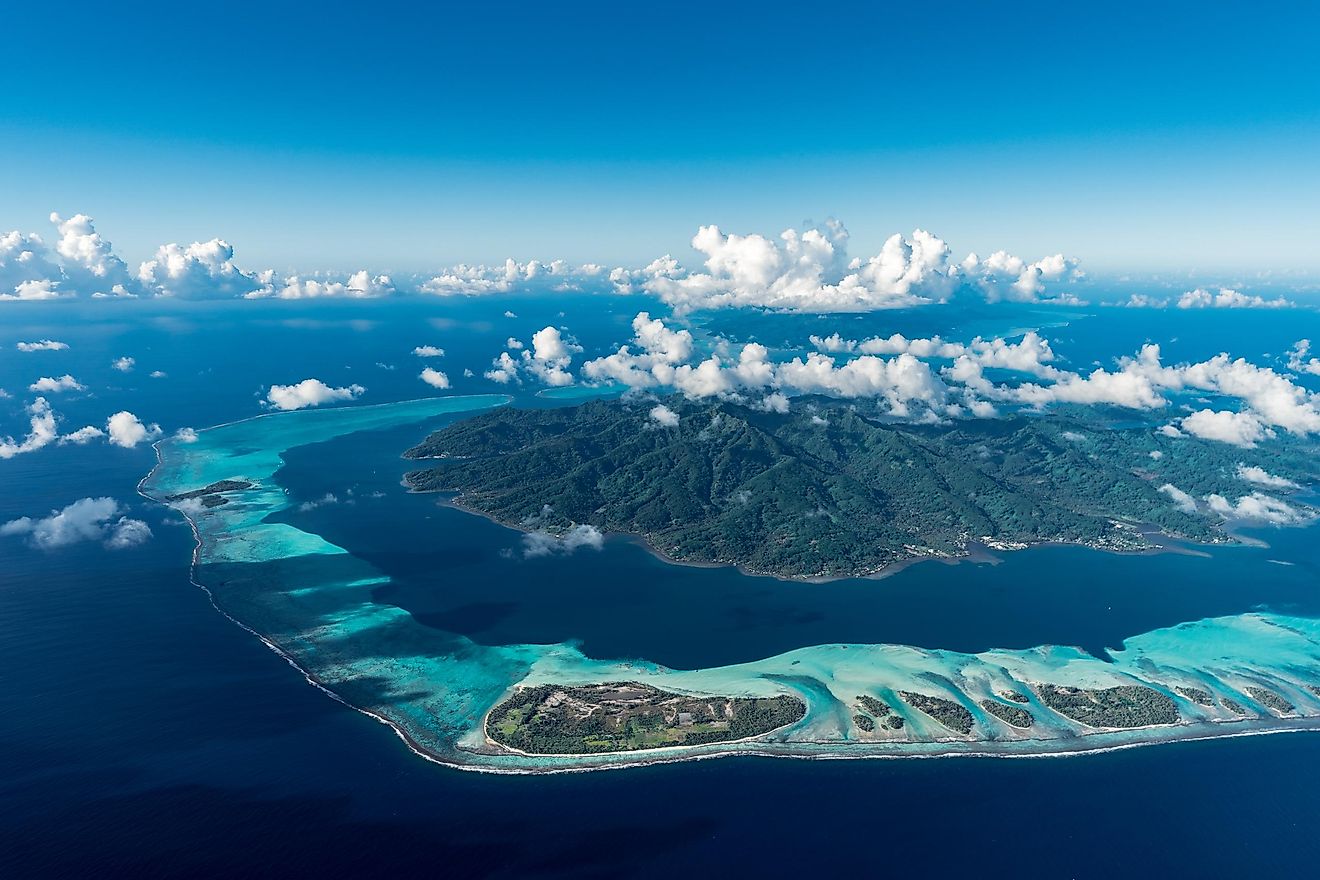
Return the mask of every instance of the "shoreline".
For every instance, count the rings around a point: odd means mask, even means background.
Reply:
[[[650,755],[634,760],[586,765],[516,768],[452,762],[431,754],[420,752],[421,756],[434,763],[466,771],[498,775],[535,776],[620,770],[693,761],[743,757],[810,761],[859,760],[989,759],[1029,760],[1080,757],[1174,744],[1285,734],[1320,733],[1320,717],[1307,716],[1301,719],[1316,722],[1305,726],[1271,727],[1225,732],[1207,732],[1168,738],[1030,752],[1011,752],[982,749],[955,750],[947,749],[924,752],[861,752],[849,754],[842,750],[813,753],[764,748],[702,752],[691,754]],[[652,749],[629,752],[605,753],[578,756],[517,754],[529,757],[549,759],[598,758],[611,755],[634,755],[661,750]],[[784,745],[828,745],[824,743],[804,742]],[[1104,734],[1089,734],[1081,739]],[[1174,727],[1192,727],[1191,723]],[[703,746],[690,746],[695,750]]]
[[[959,554],[947,555],[916,555],[894,561],[871,573],[802,577],[748,569],[737,563],[677,559],[657,547],[642,533],[618,531],[603,532],[603,536],[619,538],[638,547],[662,563],[701,569],[731,569],[744,576],[797,584],[827,584],[850,580],[884,580],[918,564],[935,562],[950,566],[967,563],[996,565],[1001,561],[995,553],[1013,553],[1048,547],[1079,548],[1124,557],[1140,557],[1167,554],[1197,556],[1207,555],[1202,548],[1249,547],[1258,545],[1230,534],[1222,541],[1202,542],[1153,530],[1141,533],[1149,538],[1167,542],[1144,548],[1127,550],[1078,542],[1052,540],[1027,543],[1020,547],[995,547],[978,540],[970,540]],[[487,521],[521,535],[532,534],[526,529],[498,518],[495,514],[462,503],[463,494],[436,489],[418,489],[408,482],[406,473],[399,483],[412,494],[440,496],[440,504]],[[424,459],[408,459],[400,457],[404,461],[440,460],[436,457]]]

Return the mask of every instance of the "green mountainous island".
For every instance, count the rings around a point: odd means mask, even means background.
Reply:
[[[577,525],[639,536],[664,557],[684,563],[735,565],[750,573],[805,579],[871,575],[906,560],[964,556],[973,542],[1004,549],[1055,541],[1128,552],[1152,548],[1149,532],[1200,542],[1228,541],[1223,518],[1190,500],[1214,493],[1233,500],[1254,491],[1238,474],[1245,463],[1302,483],[1313,480],[1314,460],[1307,450],[1280,442],[1265,452],[1163,435],[1149,427],[1108,427],[1063,415],[1022,415],[930,425],[890,423],[866,416],[845,401],[798,397],[790,413],[765,412],[732,402],[695,402],[675,397],[663,400],[665,425],[653,415],[656,399],[598,400],[567,408],[494,410],[443,428],[404,454],[428,465],[406,476],[414,490],[455,493],[455,504],[509,526],[561,535]]]

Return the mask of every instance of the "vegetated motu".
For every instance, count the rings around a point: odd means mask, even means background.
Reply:
[[[1277,693],[1261,687],[1249,686],[1244,689],[1255,701],[1271,709],[1280,714],[1286,715],[1296,711],[1296,707]]]
[[[444,427],[405,454],[408,458],[438,460],[406,478],[413,489],[459,493],[458,503],[512,526],[560,533],[577,524],[641,536],[664,555],[680,561],[739,565],[747,571],[799,578],[863,575],[912,557],[960,555],[971,540],[1026,544],[1053,541],[1125,549],[1147,546],[1139,533],[1116,522],[1147,524],[1172,535],[1203,541],[1222,538],[1217,520],[1181,510],[1159,487],[1169,482],[1187,492],[1243,494],[1249,489],[1235,475],[1238,462],[1255,463],[1257,451],[1161,435],[1150,429],[1098,429],[1065,417],[1018,416],[929,426],[882,423],[837,400],[798,398],[788,414],[762,412],[730,402],[691,402],[675,396],[664,401],[679,417],[677,427],[664,427],[649,415],[655,400],[594,401],[570,408],[497,410]],[[1307,458],[1272,450],[1271,471],[1304,479]]]
[[[1182,719],[1175,704],[1170,697],[1152,688],[1138,685],[1122,685],[1108,688],[1090,689],[1041,683],[1037,688],[1042,703],[1051,709],[1073,720],[1095,727],[1131,728],[1178,723]]]
[[[963,706],[953,701],[914,692],[900,691],[900,696],[910,705],[928,715],[950,730],[966,735],[972,732],[974,725],[974,716]]]
[[[229,479],[223,479],[198,489],[173,495],[166,496],[166,500],[172,502],[188,500],[198,500],[202,506],[209,509],[227,504],[229,500],[223,493],[246,490],[252,488],[253,484],[245,480]]]
[[[535,754],[587,754],[726,742],[764,734],[803,718],[807,707],[801,700],[785,695],[770,697],[698,697],[675,694],[633,681],[582,686],[543,685],[519,689],[492,710],[485,725],[488,736],[497,743]]]
[[[893,714],[891,707],[882,701],[870,695],[858,695],[856,699],[869,715],[861,713],[854,715],[854,720],[858,727],[864,731],[869,732],[873,731],[878,720],[891,730],[898,730],[904,728],[905,722],[901,715]]]
[[[1034,718],[1031,713],[1019,706],[1012,705],[987,698],[980,700],[979,704],[983,709],[1011,726],[1024,729],[1029,728],[1034,724]]]

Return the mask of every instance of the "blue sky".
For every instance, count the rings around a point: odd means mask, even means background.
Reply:
[[[1063,250],[1094,271],[1203,270],[1320,272],[1320,63],[1312,45],[1320,13],[1236,4],[873,4],[794,7],[766,4],[438,4],[430,9],[376,2],[310,9],[292,4],[26,4],[8,17],[5,100],[0,105],[0,227],[40,229],[49,211],[86,212],[129,259],[145,258],[161,242],[225,237],[248,263],[279,267],[421,271],[457,261],[541,258],[631,264],[668,251],[688,258],[687,241],[700,223],[765,233],[834,215],[852,230],[856,253],[870,253],[890,232],[931,228],[960,251],[1003,248],[1032,257]]]

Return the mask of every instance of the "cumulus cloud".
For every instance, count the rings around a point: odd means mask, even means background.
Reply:
[[[51,351],[65,350],[69,349],[69,345],[63,342],[47,339],[31,342],[18,342],[15,347],[22,352]]]
[[[1291,525],[1307,521],[1311,518],[1309,514],[1279,499],[1253,491],[1250,495],[1239,497],[1235,503],[1217,493],[1206,496],[1206,503],[1213,512],[1229,519],[1257,522],[1279,525]]]
[[[1170,300],[1166,298],[1155,297],[1147,294],[1138,293],[1134,293],[1125,301],[1118,304],[1122,306],[1130,308],[1156,308],[1160,309],[1165,308],[1169,305]]]
[[[1014,387],[995,390],[998,396],[1036,407],[1042,407],[1054,403],[1069,403],[1089,405],[1106,404],[1133,409],[1153,409],[1165,406],[1167,402],[1150,378],[1133,369],[1123,369],[1115,372],[1097,369],[1086,375],[1067,373],[1059,374],[1054,383],[1047,386],[1027,383]]]
[[[673,364],[689,360],[693,351],[693,338],[690,332],[685,329],[676,331],[666,327],[662,321],[651,318],[648,312],[640,312],[632,322],[636,344],[646,353],[661,362]]]
[[[582,548],[600,550],[603,546],[603,534],[592,525],[576,525],[560,537],[541,531],[528,532],[523,537],[523,555],[527,558],[543,557],[553,555],[568,555]]]
[[[1181,309],[1230,308],[1292,308],[1296,304],[1284,298],[1266,299],[1259,296],[1245,294],[1229,288],[1222,288],[1217,292],[1198,288],[1182,294],[1175,305]]]
[[[419,374],[419,378],[427,384],[433,387],[442,390],[450,389],[450,381],[448,377],[444,372],[428,367]]]
[[[134,358],[125,356],[113,361],[111,365],[113,369],[123,372],[128,372],[132,370],[136,362]]]
[[[611,381],[633,388],[672,387],[689,397],[736,396],[765,389],[770,393],[753,404],[780,412],[787,406],[787,394],[819,394],[847,398],[871,398],[883,400],[891,416],[902,418],[936,418],[960,412],[949,400],[949,387],[918,355],[964,358],[975,375],[964,376],[993,389],[993,385],[981,375],[981,364],[1015,368],[1052,376],[1060,372],[1042,363],[1053,358],[1047,342],[1030,333],[1019,343],[978,339],[969,345],[944,343],[940,340],[908,340],[901,336],[857,342],[836,335],[812,339],[819,347],[836,352],[881,351],[899,355],[889,359],[867,354],[841,361],[831,355],[817,353],[783,363],[772,362],[768,349],[758,343],[746,343],[735,356],[713,354],[696,363],[678,361],[693,358],[693,341],[689,331],[675,331],[642,312],[633,320],[634,339],[614,353],[583,364],[582,375],[590,381]],[[964,403],[977,416],[995,415],[994,407],[967,393]]]
[[[141,263],[135,274],[113,250],[111,244],[95,228],[91,217],[78,213],[66,219],[57,214],[49,215],[59,234],[52,248],[37,234],[16,231],[0,235],[0,300],[49,299],[65,296],[128,297],[145,294],[193,298],[234,296],[257,292],[275,293],[268,273],[260,277],[243,272],[233,263],[233,247],[219,238],[184,246],[177,244],[162,245],[151,260]]]
[[[739,376],[732,367],[726,367],[720,357],[712,355],[696,365],[682,364],[675,367],[666,364],[653,367],[653,371],[663,384],[672,386],[692,399],[726,395],[734,392]],[[739,365],[747,372],[751,372],[758,363],[761,356],[762,347],[750,343],[751,351],[745,351],[746,357],[740,356]]]
[[[36,300],[83,294],[95,296],[130,296],[136,293],[137,283],[122,260],[114,254],[110,243],[97,232],[90,217],[79,213],[67,219],[52,213],[49,219],[57,227],[58,237],[52,249],[38,234],[14,231],[0,235],[0,300]]]
[[[179,442],[188,444],[197,442],[199,438],[197,431],[190,427],[182,427],[174,434],[174,439]]]
[[[1145,345],[1136,358],[1124,360],[1123,369],[1146,377],[1155,387],[1172,391],[1198,390],[1238,399],[1244,405],[1240,412],[1201,410],[1182,419],[1180,426],[1185,433],[1248,446],[1273,436],[1276,428],[1301,436],[1320,433],[1320,398],[1271,368],[1257,366],[1241,358],[1233,359],[1226,353],[1201,362],[1171,366],[1162,365],[1158,345]]]
[[[0,525],[0,536],[26,536],[30,544],[44,550],[51,550],[86,541],[101,541],[108,549],[122,549],[139,545],[150,539],[152,534],[145,522],[127,517],[118,502],[108,497],[81,499],[42,518],[22,517]]]
[[[948,244],[925,230],[891,236],[874,256],[850,258],[847,253],[848,232],[832,220],[815,228],[787,230],[775,238],[722,232],[717,226],[701,226],[691,243],[702,259],[704,271],[688,272],[669,254],[638,269],[615,268],[607,273],[599,264],[508,260],[496,265],[456,265],[419,284],[408,282],[407,291],[440,295],[502,293],[517,289],[576,290],[607,285],[620,294],[644,290],[659,296],[678,311],[733,306],[824,312],[855,312],[942,301],[963,285],[981,290],[988,298],[1075,301],[1062,296],[1045,297],[1047,284],[1079,277],[1075,261],[1058,254],[1031,262],[999,250],[983,260],[972,254],[960,263],[952,261]],[[47,299],[65,295],[120,296],[156,295],[183,298],[237,297],[299,299],[384,297],[401,292],[390,277],[361,270],[346,277],[245,271],[236,264],[234,246],[219,238],[188,244],[166,243],[132,273],[86,215],[50,215],[59,233],[53,248],[34,233],[11,232],[0,236],[0,299]]]
[[[506,346],[520,351],[516,358],[508,351],[502,352],[492,363],[492,368],[484,374],[486,378],[501,384],[508,384],[513,381],[521,382],[524,375],[550,386],[564,386],[572,384],[574,380],[569,370],[573,355],[582,351],[582,347],[556,327],[546,326],[532,335],[530,348],[523,346],[514,339],[510,339]]]
[[[570,358],[572,353],[581,351],[580,347],[564,338],[560,330],[552,326],[547,326],[533,334],[532,340],[533,348],[533,359],[547,363],[561,361]]]
[[[318,379],[310,378],[293,385],[272,385],[268,391],[266,397],[268,405],[276,410],[291,411],[332,402],[355,400],[367,390],[361,385],[353,384],[348,386],[335,388]]]
[[[858,341],[841,337],[837,332],[828,337],[813,335],[809,340],[821,351],[829,353],[853,353],[883,355],[910,354],[915,357],[954,360],[964,357],[982,367],[1004,369],[1051,378],[1061,376],[1062,372],[1049,365],[1056,358],[1050,343],[1035,331],[1028,331],[1017,342],[1010,342],[1002,338],[985,339],[978,336],[969,343],[949,342],[938,336],[910,339],[899,333],[886,337],[876,337]]]
[[[0,234],[0,300],[45,299],[82,294],[95,297],[152,295],[185,298],[213,298],[232,297],[298,299],[386,297],[400,292],[389,275],[373,275],[365,269],[346,276],[292,275],[277,277],[275,271],[249,272],[236,265],[233,246],[219,238],[185,245],[176,243],[162,244],[153,256],[132,272],[86,215],[76,214],[66,219],[56,214],[49,215],[59,234],[52,247],[36,233],[13,232]],[[502,292],[530,284],[557,290],[577,289],[603,272],[595,263],[573,266],[561,260],[520,262],[509,260],[498,266],[458,266],[443,272],[421,285],[420,291],[434,294]]]
[[[1273,432],[1264,425],[1259,418],[1249,412],[1221,411],[1202,409],[1182,418],[1178,425],[1182,432],[1204,439],[1208,439],[1248,448],[1256,446],[1259,442],[1274,436]]]
[[[1197,363],[1163,364],[1159,345],[1147,344],[1135,356],[1120,358],[1116,368],[1074,372],[1059,367],[1049,341],[1033,331],[1015,340],[979,337],[965,344],[935,337],[910,339],[900,334],[854,341],[837,333],[810,337],[818,352],[775,363],[764,346],[750,342],[737,351],[728,341],[717,340],[714,353],[698,359],[690,332],[671,328],[643,311],[633,320],[634,338],[613,353],[584,362],[580,374],[589,382],[612,382],[634,389],[669,387],[691,398],[722,397],[765,402],[753,392],[879,399],[894,418],[927,420],[962,416],[997,417],[999,403],[1041,410],[1054,404],[1109,405],[1148,411],[1170,406],[1169,393],[1201,392],[1239,400],[1240,412],[1206,410],[1189,414],[1162,429],[1169,436],[1194,436],[1247,446],[1274,436],[1279,429],[1303,436],[1320,433],[1320,397],[1275,371],[1223,353]],[[490,375],[507,381],[516,375],[519,363],[506,352]],[[990,371],[1021,374],[1033,379],[998,380]],[[947,361],[937,373],[926,360]]]
[[[440,296],[457,295],[476,295],[508,292],[518,288],[534,286],[555,290],[578,290],[582,283],[600,274],[602,268],[592,263],[574,267],[561,259],[546,263],[536,260],[521,263],[511,258],[498,265],[475,265],[461,264],[442,271],[421,285],[422,292]]]
[[[856,350],[858,344],[857,340],[843,338],[839,333],[835,332],[829,336],[811,335],[808,340],[819,350],[828,353],[849,353]]]
[[[48,279],[22,281],[16,285],[12,293],[0,294],[0,301],[12,300],[17,301],[36,301],[56,299],[71,294],[58,289],[60,282]]]
[[[616,382],[632,388],[651,387],[661,383],[661,376],[670,376],[667,370],[689,359],[693,352],[693,337],[688,330],[672,330],[646,312],[639,312],[632,322],[634,335],[632,344],[621,346],[616,353],[589,361],[583,365],[582,372],[585,377],[594,382]]]
[[[197,498],[187,498],[168,503],[170,507],[182,514],[187,518],[194,518],[199,516],[207,511],[201,500]]]
[[[327,492],[319,498],[303,502],[298,507],[299,512],[309,512],[318,508],[339,503],[339,498],[332,493]]]
[[[593,382],[616,382],[632,388],[645,388],[661,385],[672,387],[691,398],[733,394],[738,388],[762,388],[773,379],[773,365],[767,361],[768,350],[757,342],[744,345],[736,360],[725,361],[720,356],[712,355],[696,364],[676,362],[693,354],[692,338],[688,330],[672,331],[660,322],[651,320],[648,313],[640,313],[633,321],[635,335],[632,345],[624,345],[614,354],[587,362],[582,369],[584,377]]]
[[[89,425],[69,433],[60,436],[58,440],[60,444],[67,444],[84,445],[89,442],[106,436],[104,431],[97,427]]]
[[[138,271],[138,279],[147,288],[159,295],[187,299],[200,299],[241,296],[263,290],[265,286],[261,279],[241,271],[234,262],[234,247],[219,238],[204,242],[195,242],[186,246],[173,243],[160,246],[153,259],[142,263]]]
[[[0,440],[0,459],[9,459],[21,454],[29,453],[38,450],[55,441],[58,435],[56,416],[47,400],[39,396],[25,408],[31,422],[28,434],[19,441],[9,435]]]
[[[397,291],[389,275],[370,275],[365,268],[349,276],[346,280],[326,279],[290,275],[277,283],[272,272],[265,272],[257,276],[261,286],[244,294],[246,298],[255,299],[266,298],[289,299],[338,298],[363,299],[378,298],[392,295]]]
[[[813,393],[845,398],[879,398],[887,401],[889,413],[897,418],[911,415],[913,404],[922,403],[930,411],[939,412],[945,408],[948,389],[927,363],[905,353],[889,360],[866,354],[837,365],[833,357],[813,353],[804,360],[796,358],[779,366],[776,375],[780,387],[800,393]]]
[[[678,261],[670,255],[665,255],[638,269],[616,267],[608,273],[607,278],[614,292],[624,295],[632,294],[645,287],[648,283],[662,279],[676,279],[682,277],[685,273]]]
[[[518,363],[507,351],[502,353],[493,361],[492,368],[483,374],[485,378],[500,384],[507,384],[518,379]]]
[[[1191,387],[1213,391],[1242,400],[1258,418],[1267,424],[1295,434],[1304,435],[1320,432],[1320,410],[1317,406],[1317,397],[1271,369],[1257,366],[1242,359],[1230,360],[1227,355],[1220,355],[1208,361],[1188,366],[1182,370],[1182,379]]]
[[[916,230],[909,239],[897,234],[889,238],[876,256],[848,260],[846,249],[848,234],[843,225],[832,222],[805,230],[787,229],[775,240],[756,234],[725,233],[716,226],[702,226],[691,241],[693,249],[703,255],[706,272],[683,273],[669,257],[650,265],[651,276],[640,284],[643,289],[659,296],[679,313],[700,309],[747,306],[783,310],[825,312],[851,312],[908,306],[947,298],[956,286],[957,267],[951,262],[947,244],[924,230]]]
[[[412,353],[418,357],[429,358],[435,358],[442,357],[446,354],[444,349],[433,345],[422,345],[414,348]]]
[[[128,517],[121,517],[112,528],[104,543],[108,549],[123,549],[138,546],[151,539],[153,535],[146,522]]]
[[[162,432],[158,424],[144,424],[133,412],[121,411],[109,417],[106,424],[106,433],[111,444],[125,448],[133,448],[142,443],[158,438]]]
[[[1263,468],[1256,466],[1250,466],[1240,463],[1237,467],[1237,473],[1238,477],[1248,482],[1265,487],[1279,489],[1300,489],[1299,484],[1289,479],[1271,474]]]
[[[1031,263],[1001,250],[993,253],[983,261],[972,253],[960,265],[967,278],[983,291],[988,301],[994,302],[1001,300],[1032,302],[1042,300],[1048,283],[1080,277],[1077,261],[1067,258],[1062,254],[1056,254]],[[1075,298],[1069,298],[1067,304],[1079,304]]]
[[[1275,309],[1296,307],[1296,303],[1283,297],[1267,299],[1257,295],[1248,295],[1231,288],[1220,288],[1216,291],[1201,288],[1183,292],[1175,299],[1139,293],[1132,294],[1118,305],[1133,308],[1166,308],[1172,304],[1180,309]]]
[[[1288,353],[1288,366],[1292,371],[1320,376],[1320,359],[1310,356],[1311,344],[1308,339],[1300,339]]]
[[[92,219],[84,214],[76,214],[66,220],[56,213],[51,213],[50,220],[57,228],[60,236],[55,248],[68,285],[80,292],[96,296],[135,296],[136,283],[124,261],[114,254],[111,244],[95,230]]]
[[[1239,361],[1224,370],[1210,375],[1205,383],[1218,393],[1242,400],[1249,409],[1237,421],[1244,426],[1252,420],[1296,434],[1307,435],[1320,431],[1320,413],[1316,396],[1295,385],[1271,370],[1261,368]],[[1190,369],[1194,370],[1202,365],[1193,365]]]
[[[567,371],[574,353],[582,352],[582,348],[575,342],[564,337],[560,330],[552,326],[547,326],[532,335],[532,351],[522,351],[524,366],[548,385],[559,386],[572,384],[573,378]]]
[[[677,427],[679,423],[679,416],[670,408],[662,404],[653,407],[649,412],[649,418],[662,427],[670,428]]]
[[[28,387],[28,391],[47,393],[59,393],[67,391],[79,391],[86,390],[85,386],[81,384],[69,374],[58,377],[42,377]]]
[[[1056,403],[1107,404],[1136,409],[1150,409],[1164,406],[1167,402],[1158,391],[1157,383],[1133,362],[1125,362],[1117,372],[1097,369],[1086,375],[1060,370],[1048,364],[1054,356],[1048,342],[1030,332],[1019,343],[1008,343],[1003,340],[976,340],[943,371],[945,378],[962,385],[968,390],[989,398],[1040,408]],[[983,373],[987,367],[1032,374],[1052,381],[1047,385],[1031,382],[1014,385],[992,383]],[[979,409],[985,411],[985,402],[970,401],[967,406],[975,413]]]
[[[983,261],[974,254],[955,264],[946,242],[920,228],[907,237],[897,233],[889,237],[874,257],[847,257],[848,232],[841,224],[831,221],[815,228],[785,230],[776,240],[757,234],[726,233],[716,226],[701,226],[690,244],[702,257],[706,272],[687,272],[669,255],[640,270],[615,269],[609,278],[617,291],[627,293],[639,288],[659,296],[679,314],[699,309],[747,306],[779,310],[814,312],[857,312],[903,307],[945,300],[963,283],[975,287],[990,299],[1040,300],[1049,282],[1079,277],[1076,262],[1058,254],[1032,263],[999,250]]]
[[[63,274],[53,255],[39,235],[14,231],[0,234],[0,299],[10,300],[25,299],[47,299],[60,295],[58,288],[63,279]]]
[[[441,296],[452,295],[467,295],[504,292],[511,290],[515,282],[524,277],[520,265],[510,258],[503,267],[459,264],[431,278],[422,285],[423,292]]]
[[[1158,491],[1170,497],[1178,509],[1190,514],[1196,514],[1198,510],[1197,502],[1193,496],[1171,484],[1167,483],[1158,487]]]

